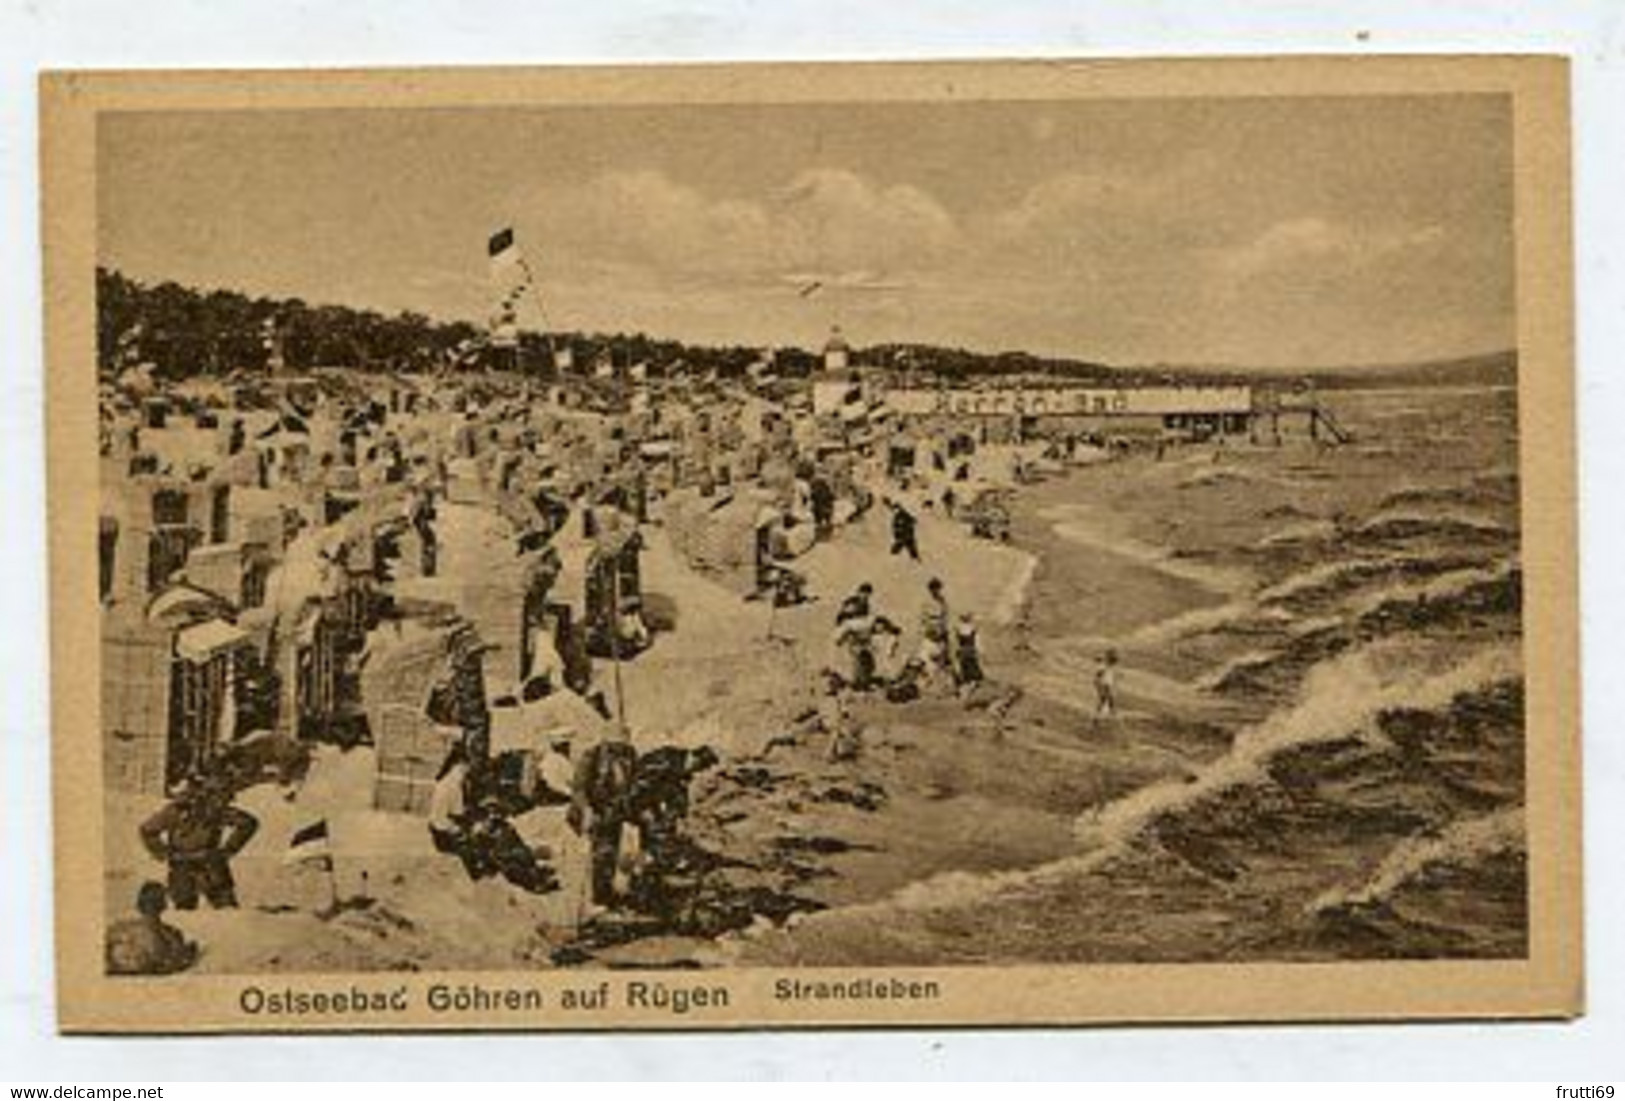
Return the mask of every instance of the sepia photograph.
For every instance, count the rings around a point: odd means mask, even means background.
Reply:
[[[1579,1013],[1578,749],[1564,68],[1547,58],[1081,65],[791,66],[393,74],[56,74],[45,83],[47,271],[55,605],[57,801],[63,1026],[105,1031],[435,1027],[571,1028]]]

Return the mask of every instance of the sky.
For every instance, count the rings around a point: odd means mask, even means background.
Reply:
[[[520,321],[562,330],[643,332],[687,341],[817,347],[837,323],[855,346],[904,341],[1065,356],[1126,365],[1168,363],[1290,368],[1412,361],[1508,349],[1515,343],[1510,102],[1503,96],[1002,101],[998,102],[176,112],[104,114],[98,136],[99,262],[137,278],[452,318],[486,318],[494,302],[485,253],[488,234],[511,225],[540,286]]]

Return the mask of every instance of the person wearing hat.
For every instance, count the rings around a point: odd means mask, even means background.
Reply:
[[[244,848],[258,830],[258,819],[232,804],[232,792],[223,784],[195,772],[180,783],[173,799],[140,826],[141,841],[153,858],[168,865],[168,895],[178,910],[195,910],[201,895],[214,909],[238,907],[229,860]]]
[[[106,971],[112,975],[154,975],[173,974],[188,969],[197,959],[198,947],[179,930],[161,919],[168,902],[164,885],[155,881],[146,881],[140,887],[135,898],[136,916],[118,921],[107,929],[105,951]]]

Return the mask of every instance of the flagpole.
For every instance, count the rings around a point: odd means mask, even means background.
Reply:
[[[526,257],[521,252],[518,263],[525,277],[527,287],[535,300],[538,312],[542,322],[542,333],[553,368],[557,369],[556,346],[544,302],[541,295],[539,286],[532,272]]]

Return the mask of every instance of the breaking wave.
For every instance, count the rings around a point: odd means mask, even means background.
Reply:
[[[1439,867],[1471,867],[1495,855],[1526,852],[1524,808],[1515,806],[1496,813],[1450,823],[1437,833],[1406,838],[1386,857],[1368,881],[1356,888],[1335,888],[1323,894],[1310,905],[1309,912],[1317,914],[1334,909],[1386,904],[1401,889]]]
[[[1375,514],[1350,531],[1350,537],[1369,542],[1405,542],[1422,538],[1476,544],[1508,540],[1515,534],[1509,525],[1493,518],[1470,512],[1458,511],[1447,513],[1395,509]]]
[[[1151,786],[1081,817],[1076,827],[1081,842],[1109,852],[1136,838],[1157,820],[1201,802],[1228,789],[1265,780],[1264,766],[1281,751],[1313,743],[1362,737],[1381,712],[1396,708],[1432,710],[1447,707],[1456,696],[1521,674],[1519,648],[1498,644],[1483,650],[1445,672],[1432,675],[1401,674],[1396,680],[1385,680],[1378,646],[1357,650],[1316,666],[1307,677],[1298,704],[1239,734],[1230,752],[1188,783],[1167,783]]]
[[[1361,616],[1372,614],[1390,606],[1424,604],[1444,606],[1487,586],[1503,585],[1521,574],[1517,566],[1509,562],[1502,562],[1491,566],[1454,570],[1427,580],[1393,584],[1362,594],[1349,602],[1349,610]]]
[[[1082,814],[1073,825],[1083,853],[1036,867],[993,873],[946,872],[906,886],[887,899],[840,910],[844,914],[939,910],[980,904],[1025,894],[1096,872],[1151,838],[1160,822],[1188,813],[1238,788],[1270,784],[1268,764],[1283,752],[1314,744],[1354,740],[1384,741],[1376,723],[1386,711],[1445,710],[1459,697],[1521,676],[1520,648],[1508,642],[1485,647],[1441,673],[1418,673],[1397,653],[1387,653],[1381,643],[1354,651],[1316,666],[1306,680],[1298,702],[1239,734],[1228,752],[1189,780],[1156,783]]]
[[[1073,505],[1045,511],[1044,517],[1052,522],[1055,533],[1068,541],[1134,561],[1170,576],[1185,580],[1216,593],[1231,594],[1246,589],[1249,579],[1244,572],[1177,557],[1165,548],[1109,531]]]

